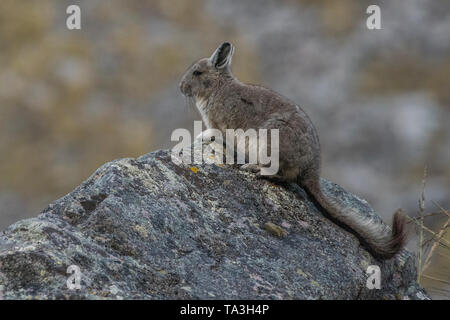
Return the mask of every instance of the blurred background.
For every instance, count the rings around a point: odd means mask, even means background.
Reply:
[[[158,149],[171,147],[170,134],[176,128],[193,129],[193,120],[201,120],[196,112],[187,108],[178,88],[178,81],[189,65],[198,58],[209,56],[221,41],[232,41],[236,48],[233,63],[233,73],[244,82],[258,83],[278,91],[304,108],[318,129],[323,151],[323,176],[365,199],[389,222],[393,212],[401,206],[412,217],[417,216],[424,166],[428,167],[425,192],[425,211],[432,215],[424,221],[429,230],[438,233],[450,216],[437,207],[450,209],[450,0],[373,1],[351,0],[175,0],[79,1],[43,0],[35,1],[1,0],[0,9],[0,230],[20,219],[37,215],[47,204],[71,191],[104,163],[120,157],[135,157]],[[450,293],[449,232],[443,229],[442,239],[448,239],[438,246],[421,282],[435,298],[450,298]],[[81,30],[67,30],[66,25],[66,7],[75,3],[81,7]],[[381,7],[381,30],[368,30],[366,9],[372,3]],[[418,244],[414,233],[408,248],[417,252]]]

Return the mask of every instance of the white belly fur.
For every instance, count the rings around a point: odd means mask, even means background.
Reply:
[[[200,113],[203,121],[207,128],[211,128],[211,126],[208,118],[204,110],[206,108],[207,100],[205,99],[196,99],[196,106]]]

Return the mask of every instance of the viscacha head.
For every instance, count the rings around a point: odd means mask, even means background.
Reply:
[[[183,94],[188,97],[200,98],[202,99],[207,98],[220,87],[220,85],[224,80],[233,78],[231,71],[231,62],[234,51],[234,46],[228,42],[224,42],[219,46],[209,58],[203,58],[194,63],[188,69],[182,77],[180,84],[180,89]]]

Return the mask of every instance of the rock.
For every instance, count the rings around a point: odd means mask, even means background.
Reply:
[[[383,263],[374,259],[360,244],[356,237],[324,217],[315,205],[297,185],[281,186],[257,178],[232,166],[214,163],[198,165],[175,164],[171,159],[170,151],[160,150],[140,157],[115,160],[102,166],[88,179],[69,194],[49,205],[38,217],[20,221],[7,228],[0,236],[0,297],[7,299],[399,299],[428,299],[427,293],[416,283],[415,257],[405,250],[395,258]],[[335,184],[322,179],[324,190],[365,215],[376,215],[367,202],[356,197]],[[369,290],[366,286],[367,276],[366,271],[369,265],[378,265],[381,269],[381,290]],[[80,289],[69,289],[67,282],[78,275],[67,273],[68,266],[76,265],[80,271]]]

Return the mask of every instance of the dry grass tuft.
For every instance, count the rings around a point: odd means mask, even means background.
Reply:
[[[419,201],[418,217],[413,217],[407,216],[409,222],[413,222],[418,229],[419,234],[418,263],[418,272],[417,281],[428,290],[433,291],[437,291],[445,296],[450,297],[450,292],[447,287],[450,283],[449,265],[450,259],[450,241],[446,237],[448,229],[450,225],[450,210],[445,209],[436,202],[432,201],[438,210],[433,212],[426,213],[425,208],[425,190],[427,174],[427,169],[425,166],[422,184],[422,188]],[[444,217],[445,219],[444,223],[440,226],[436,232],[425,225],[425,218],[433,217],[434,220]],[[441,284],[436,286],[436,283]],[[423,257],[426,255],[425,260]]]

